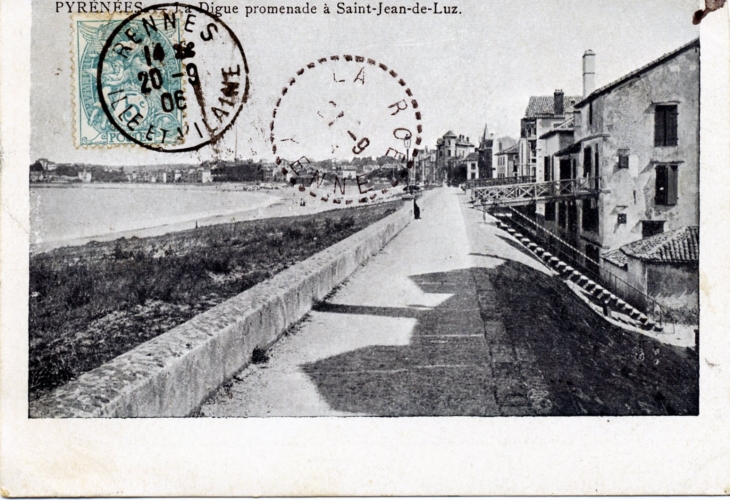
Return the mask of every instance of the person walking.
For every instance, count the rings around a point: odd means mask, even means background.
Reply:
[[[414,194],[413,203],[413,207],[414,219],[418,220],[419,218],[420,220],[420,208],[417,204],[415,195]]]

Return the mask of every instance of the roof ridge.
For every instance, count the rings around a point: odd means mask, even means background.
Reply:
[[[700,38],[696,38],[671,51],[666,53],[661,56],[626,74],[593,91],[587,96],[583,97],[576,103],[575,107],[580,107],[589,101],[597,97],[603,93],[619,85],[625,81],[646,71],[663,62],[668,59],[677,55],[696,44],[699,48]]]

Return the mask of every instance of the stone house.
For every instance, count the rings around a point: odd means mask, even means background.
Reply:
[[[601,272],[624,276],[639,289],[658,297],[673,295],[670,276],[681,279],[675,262],[644,259],[630,244],[651,246],[658,241],[650,238],[663,233],[676,234],[699,225],[699,109],[700,76],[699,40],[695,40],[598,89],[594,89],[596,55],[588,50],[583,57],[584,96],[575,106],[572,121],[573,136],[570,145],[570,118],[542,135],[546,154],[553,158],[544,160],[547,174],[555,179],[588,178],[597,195],[591,198],[562,200],[545,204],[543,215],[547,226],[554,229],[590,259],[607,264]],[[693,295],[685,293],[682,297],[691,303]],[[617,272],[624,265],[625,273]]]
[[[545,153],[543,142],[539,137],[550,130],[557,124],[565,121],[566,117],[573,113],[574,105],[580,100],[580,96],[565,96],[563,90],[556,90],[552,96],[531,96],[524,116],[521,121],[521,133],[519,141],[518,176],[534,176],[539,183],[544,178],[543,165]]]
[[[519,149],[520,145],[516,143],[515,144],[499,151],[495,155],[495,162],[496,166],[495,170],[497,178],[514,177],[518,175]]]
[[[475,151],[475,146],[470,142],[469,138],[462,135],[456,135],[453,131],[449,130],[446,134],[437,140],[436,147],[436,158],[437,168],[440,172],[439,179],[448,178],[455,167],[459,164],[471,153]]]
[[[699,40],[695,40],[601,88],[590,92],[577,104],[574,119],[574,142],[580,150],[572,153],[577,165],[574,176],[599,177],[600,191],[597,200],[578,200],[578,215],[582,250],[588,255],[598,256],[603,252],[662,232],[699,225]],[[595,60],[595,54],[586,54],[584,61],[584,72],[596,67],[593,62],[586,65],[586,57]]]
[[[466,167],[466,180],[480,179],[480,170],[479,165],[480,155],[476,152],[472,152],[464,159],[464,163]]]
[[[689,226],[659,234],[624,245],[618,249],[602,254],[603,261],[613,273],[641,292],[653,298],[674,319],[684,323],[697,324],[699,307],[699,226]]]
[[[436,151],[430,149],[427,147],[422,150],[416,158],[415,165],[417,177],[417,180],[429,184],[433,184],[437,182],[436,163]]]

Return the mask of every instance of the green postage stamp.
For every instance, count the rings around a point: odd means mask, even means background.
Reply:
[[[148,69],[150,60],[162,59],[160,54],[173,54],[182,39],[180,23],[166,23],[162,16],[150,16],[131,21],[135,31],[149,34],[149,45],[132,44],[110,47],[101,69],[98,64],[104,45],[111,35],[124,22],[124,17],[115,14],[102,16],[93,14],[81,15],[72,18],[73,35],[72,44],[72,92],[74,104],[73,133],[76,147],[131,145],[132,141],[111,123],[101,104],[98,85],[100,69],[102,91],[106,97],[113,114],[123,120],[139,115],[134,130],[128,130],[129,134],[141,140],[149,134],[148,142],[159,143],[163,141],[163,130],[175,130],[183,127],[185,118],[183,109],[165,110],[162,96],[184,92],[181,80],[172,76],[182,72],[183,61],[170,57],[165,58],[166,65],[159,65],[158,72],[151,75]],[[143,92],[143,82],[149,76],[153,77],[147,93]]]

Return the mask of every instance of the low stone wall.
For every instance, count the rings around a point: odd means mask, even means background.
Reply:
[[[407,203],[398,211],[323,251],[182,324],[97,368],[47,395],[30,403],[29,413],[31,418],[97,417],[180,417],[190,415],[214,390],[250,363],[253,348],[264,348],[272,344],[292,325],[310,311],[314,302],[322,299],[370,257],[375,254],[412,220],[412,203]]]

